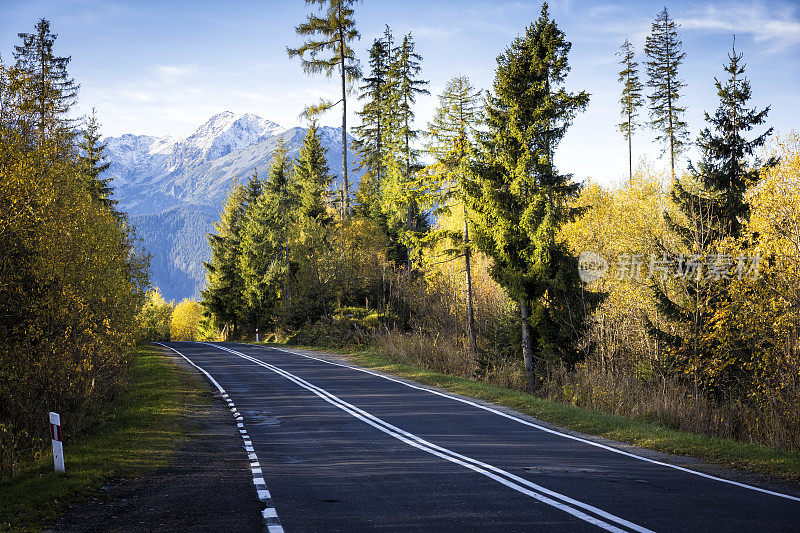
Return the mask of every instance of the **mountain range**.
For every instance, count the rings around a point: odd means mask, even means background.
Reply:
[[[226,111],[213,116],[186,138],[162,137],[126,134],[105,139],[107,161],[112,164],[102,177],[111,177],[119,210],[128,213],[141,245],[151,254],[151,285],[159,288],[166,299],[198,298],[205,281],[205,271],[202,263],[211,256],[206,234],[214,231],[213,226],[234,179],[245,182],[256,170],[265,179],[279,139],[284,139],[289,157],[296,157],[300,150],[307,130],[302,127],[284,128],[275,123],[252,114],[236,114]],[[319,127],[320,138],[328,154],[328,164],[337,186],[341,179],[341,128]],[[361,176],[350,164],[353,189]],[[357,161],[354,154],[348,150],[348,163]],[[348,134],[348,148],[352,142]]]

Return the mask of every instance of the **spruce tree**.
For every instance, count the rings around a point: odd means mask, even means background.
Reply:
[[[245,190],[242,185],[234,181],[220,215],[219,221],[214,224],[216,233],[207,235],[211,251],[211,259],[203,264],[206,269],[206,289],[202,291],[202,304],[207,320],[221,326],[223,335],[236,338],[239,334],[245,309],[244,294],[244,284],[240,269],[241,239],[241,227],[245,210]]]
[[[407,253],[407,267],[411,269],[411,246],[429,227],[427,216],[421,209],[414,188],[410,186],[414,174],[422,168],[418,162],[419,151],[412,145],[421,132],[413,128],[414,114],[413,106],[418,95],[430,93],[424,88],[429,82],[420,78],[422,56],[415,51],[415,44],[411,33],[404,36],[402,43],[393,49],[393,57],[387,84],[386,111],[385,164],[387,175],[381,191],[382,205],[392,229],[401,232],[406,243]]]
[[[396,51],[395,56],[396,65],[394,71],[396,76],[394,100],[397,104],[397,116],[396,120],[399,127],[397,134],[400,138],[403,157],[403,172],[407,180],[410,179],[412,168],[417,162],[419,151],[413,147],[413,143],[418,137],[420,132],[412,127],[415,114],[413,110],[417,95],[426,95],[430,93],[425,87],[429,82],[420,78],[422,56],[415,51],[415,43],[411,33],[405,35],[401,44]]]
[[[304,222],[319,229],[329,225],[332,221],[326,207],[326,200],[333,178],[328,167],[326,157],[326,149],[321,143],[316,123],[314,120],[307,130],[302,147],[294,163],[294,174],[299,195],[299,213]]]
[[[314,115],[325,111],[342,102],[342,185],[340,193],[341,219],[349,217],[350,195],[347,156],[347,94],[349,85],[361,77],[360,68],[355,53],[349,44],[355,39],[360,39],[360,34],[356,29],[353,6],[356,0],[306,0],[306,6],[317,5],[320,10],[324,10],[324,16],[309,14],[305,23],[299,25],[294,29],[298,35],[310,37],[310,39],[298,48],[287,48],[289,57],[300,56],[303,71],[313,75],[321,73],[330,78],[338,68],[341,82],[341,98],[338,102],[322,101],[317,105],[307,108],[306,115]],[[327,51],[331,53],[330,57],[322,58],[320,54]],[[311,38],[319,35],[318,39]]]
[[[271,161],[269,176],[256,203],[248,209],[242,229],[240,266],[245,288],[244,292],[252,327],[266,324],[270,314],[274,320],[278,303],[286,307],[290,304],[288,277],[290,273],[290,243],[297,214],[298,194],[285,144],[281,138]]]
[[[746,133],[765,122],[770,107],[760,110],[747,107],[751,94],[750,84],[744,75],[745,67],[734,47],[724,68],[729,77],[724,84],[715,78],[720,104],[714,115],[704,114],[708,126],[702,131],[697,141],[702,157],[697,166],[690,164],[688,181],[673,179],[671,199],[688,222],[683,224],[665,212],[666,223],[680,238],[681,247],[675,267],[678,275],[692,271],[688,263],[692,257],[714,262],[724,258],[724,242],[730,238],[747,247],[743,232],[749,216],[748,191],[757,184],[764,169],[778,163],[773,157],[763,163],[755,156],[757,149],[763,146],[772,131],[772,127],[750,139],[745,138]],[[655,328],[655,333],[664,343],[678,368],[693,377],[698,386],[713,394],[721,393],[729,385],[731,374],[745,367],[746,350],[739,354],[723,353],[717,331],[721,324],[714,323],[714,315],[725,308],[729,283],[734,265],[722,263],[723,274],[711,276],[701,271],[687,279],[683,277],[673,284],[654,284],[654,293],[660,312],[679,326],[678,331]]]
[[[578,192],[579,185],[571,181],[570,176],[558,172],[552,158],[556,147],[577,113],[585,109],[589,100],[588,92],[568,93],[564,87],[571,45],[553,20],[545,2],[539,18],[498,57],[492,92],[487,95],[485,106],[488,130],[481,140],[481,150],[473,170],[475,179],[464,182],[468,206],[474,213],[475,245],[494,260],[490,274],[518,303],[522,329],[522,353],[531,388],[538,388],[537,368],[558,360],[570,367],[583,355],[579,342],[589,301],[578,277],[577,261],[564,241],[558,237],[559,228],[577,213],[568,203]]]
[[[263,192],[263,180],[259,177],[258,170],[256,168],[244,186],[244,200],[245,210],[256,203]]]
[[[364,170],[356,195],[357,208],[363,216],[373,217],[379,202],[380,187],[383,177],[383,142],[386,107],[387,78],[391,59],[391,51],[383,38],[374,39],[370,52],[370,76],[364,78],[364,84],[360,89],[359,100],[364,100],[363,108],[358,114],[361,119],[361,124],[353,129],[356,136],[353,145],[359,155],[358,169]]]
[[[622,122],[618,124],[618,128],[628,143],[629,161],[629,182],[632,182],[632,134],[639,125],[637,121],[638,109],[643,105],[642,90],[643,86],[639,79],[638,64],[635,60],[635,52],[632,44],[626,39],[617,54],[621,56],[620,64],[623,68],[618,75],[618,82],[623,84],[622,94],[620,99]]]
[[[473,357],[477,357],[477,347],[474,318],[471,261],[471,248],[469,236],[469,218],[464,200],[464,185],[470,178],[469,166],[476,150],[475,145],[476,128],[481,120],[480,105],[480,91],[476,91],[467,76],[458,76],[449,80],[443,92],[439,97],[439,105],[435,112],[433,120],[428,126],[428,151],[436,160],[437,164],[424,184],[427,194],[428,203],[436,206],[439,213],[449,210],[453,203],[460,204],[463,210],[464,226],[461,235],[455,236],[434,232],[433,238],[450,237],[460,245],[453,251],[464,256],[466,283],[468,336]]]
[[[73,122],[67,115],[75,102],[79,85],[68,75],[67,66],[72,58],[56,56],[53,48],[57,35],[50,32],[50,22],[43,18],[37,22],[34,33],[19,33],[23,44],[15,46],[14,57],[16,61],[15,67],[21,75],[15,78],[16,87],[10,88],[19,95],[19,109],[33,124],[40,141],[46,137],[56,135],[65,139],[61,149],[66,151],[70,149],[74,135],[72,131]]]
[[[763,166],[756,156],[756,151],[764,146],[773,129],[771,128],[749,140],[744,138],[745,134],[764,123],[771,107],[760,110],[746,107],[752,95],[750,83],[744,75],[745,65],[742,61],[743,55],[735,52],[735,37],[728,63],[724,68],[729,77],[724,85],[715,77],[715,85],[720,102],[714,116],[704,115],[711,128],[705,127],[696,143],[707,158],[700,173],[703,188],[710,192],[713,204],[712,209],[715,214],[717,230],[716,238],[732,237],[741,238],[743,228],[749,218],[750,207],[746,200],[748,190],[758,182],[763,170],[777,164],[777,160],[771,157]]]
[[[107,144],[102,142],[99,130],[100,126],[94,107],[85,128],[82,132],[82,141],[78,144],[81,151],[79,158],[79,163],[86,182],[86,186],[92,198],[117,215],[121,216],[114,207],[118,202],[112,198],[113,189],[109,184],[113,178],[100,178],[101,174],[109,168],[111,163],[107,161],[104,152]]]
[[[654,91],[649,95],[650,125],[657,133],[657,140],[664,142],[669,150],[671,175],[675,177],[675,159],[685,148],[688,136],[687,123],[682,119],[686,108],[679,105],[680,91],[686,85],[678,78],[678,69],[685,56],[682,51],[682,43],[678,37],[677,30],[678,25],[670,18],[666,7],[657,16],[652,25],[651,33],[646,39],[645,52],[649,59],[646,63],[648,78],[648,86]]]

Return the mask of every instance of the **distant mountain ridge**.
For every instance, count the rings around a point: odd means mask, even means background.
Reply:
[[[160,289],[167,299],[197,298],[205,280],[203,262],[211,256],[205,233],[210,232],[234,179],[245,181],[256,170],[266,178],[271,160],[280,138],[284,140],[289,156],[294,157],[299,153],[307,130],[302,127],[284,128],[276,123],[252,114],[236,115],[228,110],[211,117],[188,137],[182,138],[127,134],[107,138],[106,156],[111,165],[103,177],[113,177],[114,196],[119,202],[118,208],[129,214],[145,249],[151,254],[151,283]],[[328,150],[328,163],[337,185],[341,179],[341,128],[319,127],[322,145]],[[352,169],[357,160],[353,151],[347,150],[353,192],[362,174]],[[348,134],[348,149],[353,141]]]

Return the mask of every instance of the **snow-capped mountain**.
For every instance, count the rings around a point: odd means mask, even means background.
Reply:
[[[152,257],[152,284],[159,287],[166,298],[197,297],[204,282],[202,262],[208,260],[210,253],[205,236],[209,232],[234,179],[245,180],[256,170],[265,177],[279,140],[284,139],[290,158],[299,154],[306,131],[303,127],[284,128],[273,122],[252,114],[236,115],[228,110],[210,118],[187,138],[159,137],[127,134],[106,139],[106,156],[111,165],[103,177],[113,177],[114,196],[119,202],[118,209],[128,213],[145,247]],[[321,142],[328,151],[328,165],[338,182],[341,175],[341,128],[320,127]],[[349,149],[348,155],[353,193],[360,178],[360,172],[351,171],[357,159]]]
[[[275,123],[252,114],[237,115],[227,110],[212,117],[189,137],[174,144],[167,165],[167,169],[171,174],[185,168],[191,168],[226,155],[282,132],[286,130]]]

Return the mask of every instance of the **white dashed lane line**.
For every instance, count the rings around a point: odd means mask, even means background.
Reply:
[[[281,525],[269,491],[266,484],[259,461],[252,445],[252,440],[244,427],[243,418],[236,408],[233,401],[219,383],[205,370],[196,364],[183,354],[173,348],[160,343],[155,343],[173,351],[206,376],[211,383],[216,387],[229,407],[237,423],[237,427],[243,440],[243,446],[248,455],[249,463],[253,477],[253,482],[259,499],[265,506],[261,513],[267,533],[284,533]]]

